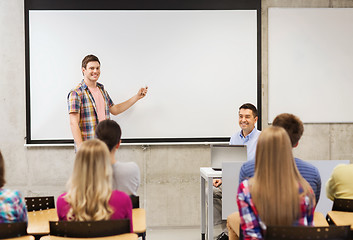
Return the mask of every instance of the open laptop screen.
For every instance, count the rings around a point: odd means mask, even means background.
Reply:
[[[247,161],[247,152],[246,145],[211,145],[211,167],[215,169],[215,170],[222,169],[222,162]]]

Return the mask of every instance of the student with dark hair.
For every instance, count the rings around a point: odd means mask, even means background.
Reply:
[[[128,109],[147,94],[147,88],[141,88],[138,93],[126,101],[115,105],[102,84],[97,82],[100,76],[100,62],[97,56],[91,55],[87,55],[82,61],[82,71],[84,78],[80,84],[69,93],[67,98],[68,104],[68,108],[70,119],[70,125],[76,147],[79,148],[82,142],[83,141],[94,138],[96,126],[98,125],[98,122],[110,118],[110,114],[117,115],[127,110]]]
[[[121,140],[121,129],[118,123],[112,120],[104,120],[99,123],[96,130],[96,134],[97,138],[105,142],[109,149],[110,153],[110,157],[113,170],[113,188],[124,192],[129,195],[137,195],[137,191],[139,187],[140,183],[140,170],[138,166],[135,162],[125,162],[117,161],[115,157],[116,152],[120,146]]]
[[[3,157],[0,150],[0,223],[24,222],[27,222],[27,211],[25,202],[20,192],[15,190],[11,190],[3,188],[6,182],[5,179],[5,165]]]

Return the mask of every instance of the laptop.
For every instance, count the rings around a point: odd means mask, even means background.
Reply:
[[[226,144],[222,145],[211,145],[211,167],[215,170],[222,170],[222,163],[225,162],[246,161],[247,159],[247,150],[246,145],[229,145]]]

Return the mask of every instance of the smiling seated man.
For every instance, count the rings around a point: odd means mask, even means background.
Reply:
[[[239,107],[239,120],[238,122],[241,130],[236,133],[232,135],[229,143],[231,145],[246,145],[247,149],[247,161],[255,159],[255,156],[257,140],[261,132],[254,127],[258,119],[258,112],[256,108],[252,103],[246,103]],[[224,240],[228,239],[228,234],[226,226],[226,220],[222,220],[222,179],[214,179],[213,184],[213,192],[214,214],[214,225],[216,226],[221,224],[222,233],[217,236],[217,240]]]

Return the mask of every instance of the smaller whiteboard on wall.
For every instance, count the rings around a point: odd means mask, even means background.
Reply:
[[[276,115],[285,112],[292,113],[300,117],[304,123],[326,123],[353,122],[353,43],[353,8],[269,8],[268,13],[268,121],[272,122]]]

